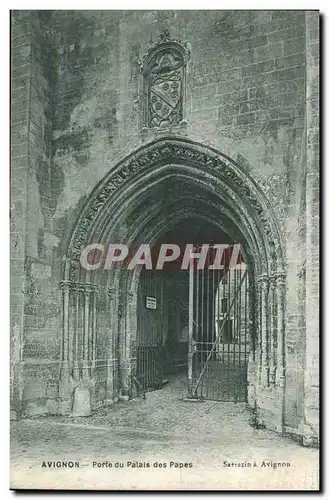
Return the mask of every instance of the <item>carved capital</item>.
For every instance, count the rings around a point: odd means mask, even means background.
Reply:
[[[118,305],[118,313],[119,319],[121,319],[123,315],[124,309],[124,305],[121,301]]]
[[[269,287],[270,279],[268,275],[266,274],[262,274],[264,275],[259,276],[257,280],[257,283],[262,291],[267,291]]]
[[[107,294],[109,298],[111,301],[115,299],[118,294],[118,289],[114,287],[115,288],[107,288]]]
[[[98,289],[97,285],[91,283],[75,282],[70,281],[70,290],[71,288],[73,294],[86,293],[97,293],[97,289]]]
[[[277,280],[277,276],[274,274],[273,274],[269,276],[269,282],[271,285],[275,285]]]
[[[76,284],[72,284],[71,290],[73,295],[76,296],[79,292],[79,291],[75,285]]]
[[[277,286],[281,288],[285,286],[286,282],[286,275],[283,271],[279,271],[275,273],[274,276],[276,280]]]
[[[72,282],[72,286],[71,288],[74,295],[78,295],[79,293],[84,291],[84,289],[81,283],[76,283],[75,281],[73,284]]]
[[[64,280],[60,282],[60,286],[62,290],[69,290],[72,286],[72,282],[69,280]]]
[[[88,293],[89,294],[95,291],[95,285],[90,283],[85,283],[84,288],[85,293]]]
[[[133,292],[128,292],[128,304],[131,306],[132,305],[134,301],[135,295]]]

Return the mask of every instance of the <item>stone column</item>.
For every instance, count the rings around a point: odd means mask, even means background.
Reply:
[[[63,292],[63,327],[62,350],[62,362],[68,364],[69,356],[69,301],[71,282],[69,281],[61,281],[61,285]]]
[[[258,310],[260,305],[257,299],[257,293],[253,284],[249,281],[247,294],[246,298],[247,302],[245,305],[247,311],[246,340],[251,347],[250,352],[251,358],[253,362],[256,362],[256,357],[258,349],[258,342],[259,326],[257,323],[258,314]]]
[[[269,345],[269,319],[268,308],[269,304],[268,300],[269,296],[269,280],[267,275],[262,275],[259,280],[260,287],[261,307],[260,314],[261,312],[261,385],[264,387],[268,387],[269,377],[268,349]]]
[[[119,349],[119,365],[120,375],[121,395],[121,399],[127,400],[129,397],[130,379],[129,381],[130,363],[127,357],[127,343],[125,322],[124,313],[125,309],[124,304],[122,299],[120,297],[118,307],[119,331],[120,342]]]
[[[277,397],[281,409],[278,415],[277,428],[277,432],[283,432],[284,428],[285,394],[285,327],[284,323],[285,303],[285,283],[286,277],[284,273],[280,272],[276,274],[277,282],[276,294],[277,296],[277,366],[276,375]]]
[[[257,371],[257,383],[261,385],[262,365],[262,345],[263,340],[262,335],[262,292],[260,282],[258,278],[257,283],[256,294],[256,298],[255,305],[257,309],[256,323],[257,333],[256,353]]]
[[[117,307],[118,301],[118,296],[119,290],[115,287],[107,289],[107,293],[109,301],[109,334],[108,349],[107,372],[107,399],[110,401],[116,401],[118,397],[116,374],[116,367],[117,357],[116,353],[117,345],[116,339],[117,335],[118,317],[117,318],[118,311]]]
[[[259,326],[257,323],[259,303],[258,304],[256,291],[250,279],[248,293],[246,297],[247,301],[245,305],[247,313],[248,322],[246,326],[246,340],[250,346],[248,365],[248,403],[251,408],[255,408],[256,400],[256,386],[260,378],[259,349],[257,343],[258,339],[257,337],[260,333]]]
[[[75,285],[72,290],[74,295],[75,301],[74,305],[75,321],[74,347],[73,371],[74,380],[80,380],[79,355],[79,319],[80,313],[79,315],[80,309],[79,311],[80,287],[77,285]]]
[[[69,280],[65,280],[60,283],[63,293],[63,330],[62,337],[61,360],[60,380],[59,389],[59,414],[69,414],[71,407],[71,393],[72,389],[70,380],[69,367],[69,303],[71,283]]]
[[[127,375],[129,387],[129,390],[135,390],[135,387],[130,387],[132,383],[132,377],[135,377],[137,372],[137,357],[136,340],[137,322],[137,318],[135,313],[137,304],[137,294],[132,291],[128,292],[127,303],[128,309],[127,307],[126,336],[126,350],[127,368],[128,370]]]
[[[93,291],[92,298],[93,296],[92,305],[92,348],[91,346],[92,354],[92,369],[94,372],[96,365],[96,353],[97,331],[97,292],[95,288]]]
[[[285,295],[285,273],[276,273],[277,285],[276,291],[277,299],[277,361],[276,384],[277,386],[284,387],[285,385],[285,347],[284,324]]]
[[[276,353],[277,345],[277,289],[276,291],[277,283],[276,276],[271,276],[269,282],[269,291],[270,313],[270,326],[271,335],[269,347],[269,358],[270,356],[269,365],[269,382],[270,386],[274,386],[276,379],[276,365],[277,351]]]
[[[82,368],[83,378],[89,378],[89,365],[88,367],[89,359],[89,320],[90,298],[90,288],[86,283],[84,291],[84,324],[83,337],[84,335],[83,344],[83,366]]]

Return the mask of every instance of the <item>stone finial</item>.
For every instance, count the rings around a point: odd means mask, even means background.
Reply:
[[[170,32],[168,28],[165,28],[160,34],[159,39],[160,37],[160,42],[165,42],[170,40]]]

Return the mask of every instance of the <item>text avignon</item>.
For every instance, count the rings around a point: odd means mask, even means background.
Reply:
[[[223,467],[234,467],[238,468],[253,467],[270,468],[274,469],[283,468],[287,468],[291,466],[290,462],[281,462],[267,461],[263,460],[259,465],[256,461],[250,462],[245,461],[243,462],[230,462],[225,460],[223,463]]]
[[[80,466],[79,462],[75,461],[43,461],[41,467],[44,468],[79,468]]]

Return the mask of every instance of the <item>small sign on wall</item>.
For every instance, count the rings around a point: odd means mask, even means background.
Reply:
[[[146,308],[149,309],[153,309],[153,310],[157,309],[157,299],[154,297],[146,296]]]

